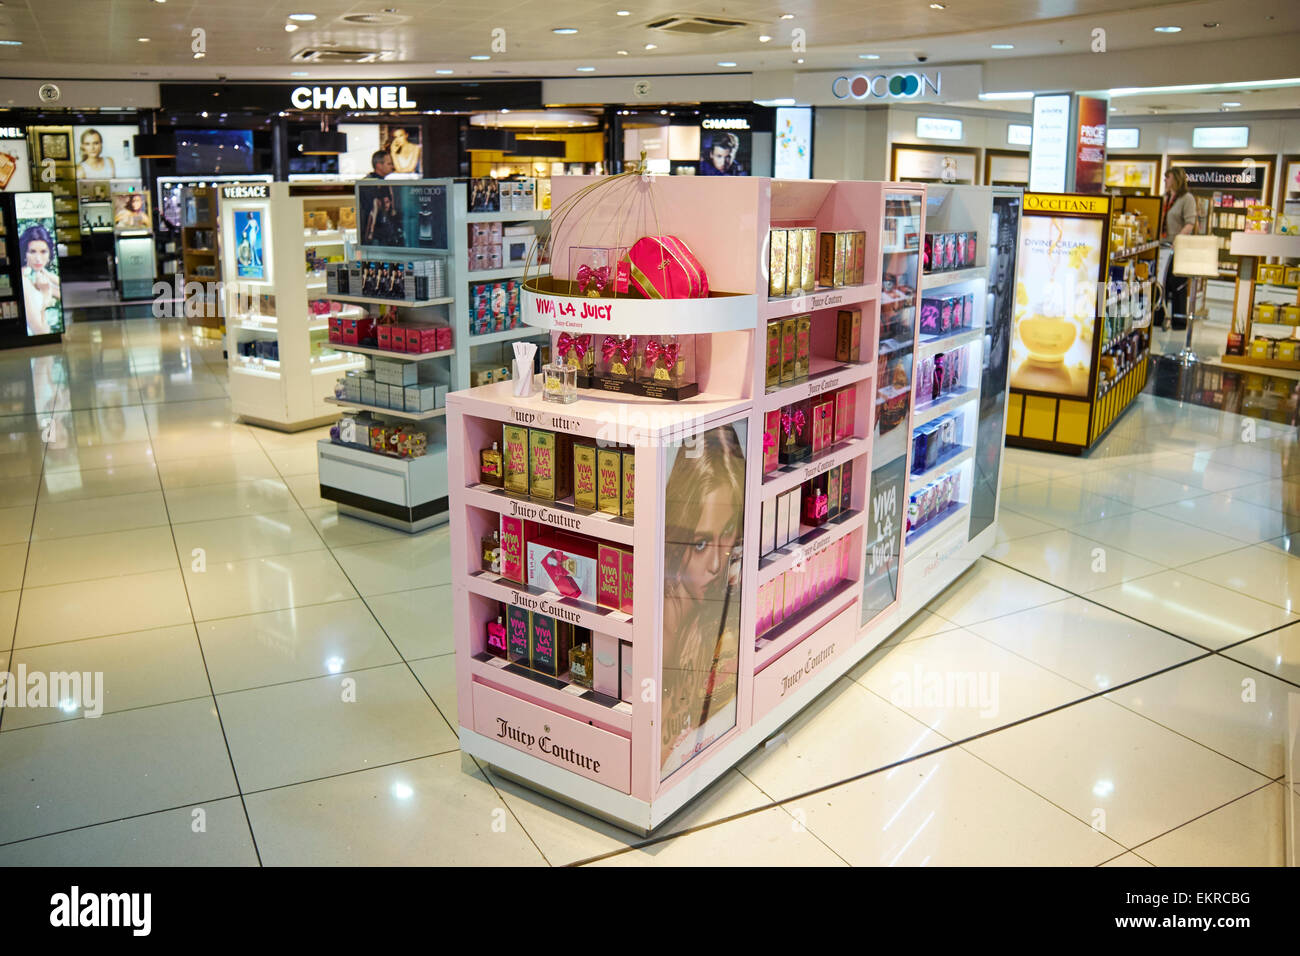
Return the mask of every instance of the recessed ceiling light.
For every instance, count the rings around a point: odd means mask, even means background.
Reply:
[[[1154,28],[1154,32],[1165,33],[1176,33],[1181,32],[1182,27],[1176,26],[1159,26]]]
[[[615,11],[617,16],[630,16],[630,11],[624,10]]]
[[[783,13],[780,17],[780,19],[785,20],[793,19],[795,14],[789,13]]]
[[[1226,101],[1222,103],[1222,107],[1228,108],[1232,108],[1239,107],[1243,104],[1241,102],[1233,101]]]
[[[1219,27],[1220,23],[1213,21],[1203,23],[1203,27],[1209,29],[1213,29]]]
[[[454,71],[450,69],[437,69],[434,74],[441,75],[450,75],[454,73]]]
[[[804,58],[797,58],[796,62],[797,64],[801,64],[805,63]]]
[[[576,71],[581,72],[594,72],[596,68],[592,66],[581,66],[576,68]]]
[[[138,42],[145,43],[150,42],[150,38],[146,37],[137,37]]]
[[[289,75],[296,77],[305,77],[309,76],[309,73],[305,71],[292,71]]]
[[[287,32],[296,32],[299,28],[297,24],[290,22],[285,24],[284,29]]]
[[[0,40],[0,46],[21,46],[24,41],[16,40]]]
[[[578,29],[574,27],[560,27],[556,28],[553,28],[552,32],[561,35],[569,35],[578,33]]]
[[[858,54],[859,58],[865,60],[877,60],[881,57],[876,54]]]
[[[272,48],[268,46],[258,46],[255,48],[256,52],[270,52]]]
[[[310,13],[294,13],[288,15],[289,20],[304,22],[310,22],[317,19],[317,15]]]
[[[628,51],[624,50],[618,50],[616,55],[620,55],[625,56],[629,55]]]
[[[491,59],[490,55],[472,55],[468,58],[473,61],[486,61]]]
[[[716,65],[720,67],[726,67],[728,68],[737,66],[737,63],[733,61],[718,61]]]
[[[937,10],[942,10],[946,9],[946,5],[941,3],[930,3],[929,5],[930,9]]]
[[[648,51],[657,49],[657,45],[652,43],[648,43],[644,45],[644,49]]]
[[[1009,43],[996,43],[991,45],[991,48],[995,50],[1009,50],[1014,49],[1014,45]]]
[[[759,42],[766,43],[771,41],[772,37],[768,35],[760,35],[758,38]]]
[[[205,52],[196,52],[192,55],[194,59],[200,59],[205,57]]]

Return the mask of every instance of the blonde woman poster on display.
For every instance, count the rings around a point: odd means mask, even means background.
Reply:
[[[1014,324],[1010,365],[1010,386],[1015,389],[1080,398],[1088,397],[1098,284],[1101,272],[1106,219],[1026,214],[1022,220],[1017,261]],[[1030,207],[1031,194],[1026,196],[1026,210]]]
[[[710,429],[690,442],[669,450],[665,497],[665,534],[661,748],[661,779],[665,779],[736,725],[746,461],[744,452],[748,422],[742,420]]]
[[[73,136],[77,179],[99,180],[116,179],[137,179],[141,177],[140,164],[133,152],[133,138],[139,131],[136,127],[124,125],[103,125],[99,126],[73,126]]]
[[[15,195],[15,213],[25,317],[28,337],[64,332],[64,327],[57,248],[54,238],[55,227],[52,195],[45,192],[31,192]]]

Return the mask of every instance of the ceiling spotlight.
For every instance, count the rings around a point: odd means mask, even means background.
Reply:
[[[615,11],[617,16],[630,16],[630,11],[624,10]]]
[[[1211,21],[1203,23],[1203,27],[1207,29],[1213,29],[1219,27],[1219,22],[1215,21]]]
[[[797,58],[796,61],[797,64],[801,64],[805,63],[804,58]]]
[[[767,35],[762,35],[758,37],[759,42],[766,43],[771,41],[772,37]]]
[[[946,5],[941,3],[930,3],[929,5],[930,9],[937,10],[942,10],[946,9]]]
[[[297,24],[290,22],[285,24],[284,29],[287,32],[296,32],[299,28]]]
[[[859,54],[858,57],[864,60],[877,60],[881,57],[876,54]]]
[[[794,18],[794,14],[790,13],[783,13],[780,17],[780,19],[785,20],[789,20]]]
[[[647,43],[644,47],[645,50],[649,51],[657,49],[657,45],[652,43]]]
[[[290,20],[302,22],[310,22],[317,19],[317,15],[310,13],[294,13],[287,16]]]
[[[473,61],[486,61],[491,59],[490,55],[484,55],[481,54],[477,55],[472,55],[468,58]]]
[[[196,52],[192,55],[194,59],[200,59],[205,57],[205,52]]]
[[[1154,32],[1165,33],[1176,33],[1181,32],[1182,27],[1176,26],[1158,26],[1154,28]]]
[[[305,77],[309,76],[309,73],[305,71],[293,71],[289,74],[294,77]]]
[[[559,27],[557,28],[553,28],[552,32],[561,35],[569,35],[576,34],[579,30],[574,27]]]
[[[617,50],[617,55],[625,56],[629,55],[628,51],[624,50]]]
[[[1222,107],[1229,108],[1234,108],[1239,107],[1243,104],[1241,102],[1233,101],[1226,101],[1222,103]]]
[[[146,37],[137,37],[138,42],[145,43],[150,42],[150,38]]]
[[[592,66],[581,66],[576,68],[576,71],[581,72],[594,72],[596,68]]]
[[[995,50],[1009,50],[1014,49],[1014,45],[1009,43],[996,43],[991,45],[991,48]]]
[[[733,61],[718,61],[716,65],[720,67],[730,68],[731,67],[736,67],[737,63]]]
[[[454,71],[450,69],[437,69],[433,72],[438,75],[450,75],[454,73]]]

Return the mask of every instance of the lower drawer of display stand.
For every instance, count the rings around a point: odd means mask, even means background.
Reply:
[[[859,606],[855,600],[847,608],[765,667],[754,676],[752,721],[756,723],[778,706],[794,698],[824,672],[832,669],[832,664],[857,642]]]
[[[475,681],[472,685],[474,730],[479,734],[624,793],[630,793],[631,739],[580,721]]]

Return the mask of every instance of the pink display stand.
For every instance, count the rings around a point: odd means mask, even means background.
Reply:
[[[678,402],[579,390],[579,400],[567,406],[514,396],[509,382],[452,393],[448,400],[452,552],[460,741],[462,748],[505,774],[636,832],[650,832],[755,747],[883,640],[899,624],[897,600],[861,626],[866,563],[874,534],[868,526],[878,384],[883,263],[901,237],[885,228],[887,195],[913,199],[918,216],[906,240],[917,247],[924,230],[924,186],[881,183],[654,177],[654,187],[659,233],[684,239],[706,269],[712,292],[743,296],[752,314],[748,329],[700,334],[695,348],[700,394]],[[634,449],[636,493],[633,519],[580,509],[571,498],[538,502],[480,482],[479,451],[502,439],[502,426],[521,426]],[[561,595],[550,583],[522,585],[482,568],[481,542],[504,517],[534,522],[540,529],[584,535],[634,552],[631,614]],[[485,633],[503,604],[592,631],[604,648],[630,644],[630,673],[621,673],[621,697],[590,691],[567,680],[567,660],[554,679],[488,654]],[[769,229],[795,227],[866,232],[863,281],[795,296],[769,297]],[[808,460],[764,473],[764,427],[769,413],[848,389],[852,396],[852,416],[841,416],[841,435]],[[845,508],[819,528],[799,524],[794,542],[760,558],[763,505],[832,469],[852,477]],[[809,371],[791,384],[767,386],[767,320],[811,315]],[[779,579],[791,594],[782,622],[759,636],[759,589]],[[861,341],[858,361],[836,359],[837,313],[861,310]],[[552,186],[556,207],[595,179],[558,176]],[[590,207],[588,228],[616,221],[622,207],[615,200]],[[562,235],[550,257],[559,280],[570,258]],[[909,455],[910,407],[899,427],[898,449]],[[899,521],[894,549],[901,574],[905,526]],[[920,304],[917,283],[898,295]],[[668,301],[654,321],[673,314]]]

